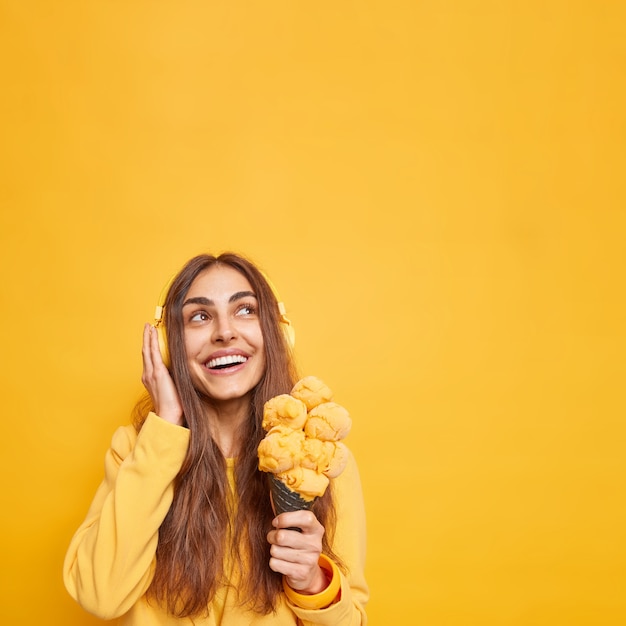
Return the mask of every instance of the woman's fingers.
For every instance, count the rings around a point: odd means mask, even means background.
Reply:
[[[152,326],[149,324],[145,324],[143,334],[142,354],[143,368],[143,373],[145,377],[147,371],[152,369],[151,341],[151,332]]]
[[[322,538],[325,530],[311,511],[296,511],[279,515],[273,521],[274,528],[268,533],[267,538],[270,544],[270,568],[286,576],[288,584],[294,589],[308,593],[316,593],[322,590],[326,584],[326,579],[318,563],[322,548]],[[294,527],[299,528],[302,532],[289,529]]]
[[[161,355],[156,328],[146,323],[143,334],[142,355],[143,365],[142,382],[150,395],[156,413],[165,420],[178,425],[182,425],[182,408],[178,394],[173,381],[167,368],[164,364]]]
[[[150,326],[150,347],[152,360],[155,365],[161,365],[165,367],[160,349],[158,334],[157,328]]]
[[[313,512],[305,510],[299,510],[279,514],[274,519],[272,523],[275,528],[285,528],[296,527],[301,529],[303,534],[313,534],[317,533],[323,535],[324,529]]]
[[[313,512],[309,511],[301,510],[279,514],[273,521],[273,526],[276,530],[280,538],[294,547],[298,547],[303,543],[309,544],[312,538],[318,543],[321,549],[321,540],[325,531],[323,527],[319,522]],[[294,528],[298,528],[301,532],[293,531]]]

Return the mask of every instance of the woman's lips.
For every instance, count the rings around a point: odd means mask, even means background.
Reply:
[[[205,365],[208,369],[219,369],[226,368],[233,365],[244,364],[249,358],[241,354],[237,354],[235,355],[231,355],[215,357],[209,360]]]
[[[236,373],[246,367],[246,364],[251,357],[249,354],[239,349],[232,349],[228,350],[221,350],[213,352],[204,364],[204,368],[212,375],[227,375],[232,373]]]

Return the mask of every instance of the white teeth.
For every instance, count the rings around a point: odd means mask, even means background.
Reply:
[[[240,355],[230,355],[209,360],[206,364],[208,368],[214,368],[214,367],[230,365],[238,363],[244,363],[247,361],[247,357]]]

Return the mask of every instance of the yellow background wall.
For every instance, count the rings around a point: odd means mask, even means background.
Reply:
[[[626,623],[625,400],[625,118],[626,12],[622,2],[529,1],[298,2],[34,1],[0,0],[1,155],[2,475],[0,624],[96,625],[65,593],[61,580],[62,557],[102,475],[102,460],[114,428],[125,422],[139,391],[141,330],[167,277],[195,252],[234,249],[246,253],[266,269],[280,288],[296,327],[300,369],[324,378],[355,417],[349,442],[361,465],[369,522],[370,622],[378,626],[613,625]]]

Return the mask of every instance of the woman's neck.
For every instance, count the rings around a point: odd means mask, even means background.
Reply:
[[[241,426],[249,419],[250,405],[249,399],[239,398],[230,401],[213,404],[207,407],[207,416],[210,424],[212,437],[220,449],[225,458],[232,458],[237,456],[239,449],[239,434],[241,431]]]

